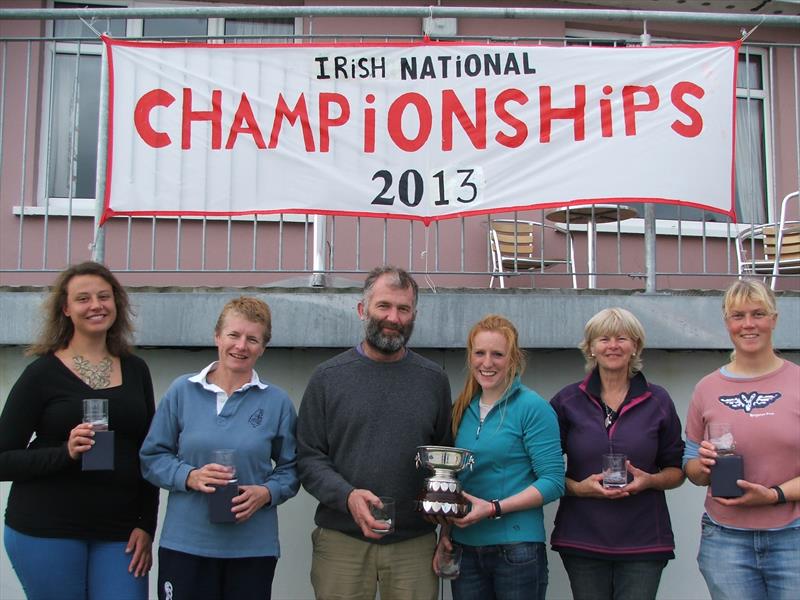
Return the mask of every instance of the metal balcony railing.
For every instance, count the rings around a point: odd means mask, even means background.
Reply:
[[[279,215],[220,218],[179,217],[113,218],[100,230],[95,227],[97,172],[102,180],[103,138],[98,141],[100,48],[97,31],[117,31],[117,36],[147,37],[149,19],[175,27],[175,40],[320,42],[421,40],[424,35],[422,17],[492,20],[486,35],[458,35],[449,39],[544,44],[647,44],[708,42],[698,36],[658,36],[658,25],[667,21],[704,25],[704,33],[723,40],[732,25],[750,26],[757,24],[746,16],[624,11],[620,34],[591,34],[592,22],[609,20],[615,11],[592,10],[413,7],[214,7],[191,8],[0,10],[0,285],[43,285],[68,264],[95,257],[103,260],[129,284],[157,286],[349,285],[378,263],[396,263],[442,287],[488,287],[492,274],[488,216],[472,216],[437,222],[427,227],[417,222],[366,218]],[[731,223],[711,213],[684,208],[662,215],[663,207],[630,205],[631,213],[598,225],[594,237],[578,221],[554,222],[544,210],[492,214],[491,218],[546,223],[533,235],[541,256],[573,254],[578,287],[663,289],[724,288],[739,271],[735,240],[742,227],[774,220],[780,197],[800,187],[800,45],[765,35],[762,42],[745,41],[740,54],[738,93],[737,185],[742,223]],[[407,34],[352,36],[339,33],[336,17],[385,19],[419,17],[420,31]],[[505,272],[506,287],[572,288],[574,279],[565,265],[545,268]],[[513,18],[586,25],[561,36],[521,37],[508,27]],[[800,24],[800,17],[773,18],[760,27],[779,32]],[[187,17],[207,25],[205,33],[181,33]],[[777,289],[799,289],[798,274],[782,275]],[[240,24],[228,30],[226,21]]]

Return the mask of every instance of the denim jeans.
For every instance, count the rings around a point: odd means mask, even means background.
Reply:
[[[574,600],[655,600],[662,572],[667,564],[667,560],[604,560],[561,553],[561,558],[568,575]]]
[[[4,543],[11,563],[29,600],[105,600],[110,598],[132,600],[146,600],[148,592],[148,577],[135,577],[127,571],[132,555],[125,553],[126,542],[113,542],[60,538],[45,538],[26,535],[6,526],[4,530]]]
[[[800,592],[800,526],[776,531],[730,529],[715,524],[704,514],[702,521],[702,532],[698,560],[698,564],[713,600],[737,600],[747,598],[770,600],[795,600]]]
[[[464,545],[460,573],[459,577],[451,582],[453,600],[544,600],[548,581],[547,557],[544,543],[523,542],[512,544],[472,547]]]

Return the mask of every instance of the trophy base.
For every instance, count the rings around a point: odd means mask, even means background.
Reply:
[[[415,507],[416,511],[429,516],[439,516],[459,518],[467,515],[471,509],[471,505],[461,493],[433,493],[429,492],[421,495],[415,501]]]
[[[439,516],[459,518],[467,515],[470,509],[470,505],[465,505],[450,503],[444,503],[436,501],[415,501],[415,507],[418,512],[431,516]]]

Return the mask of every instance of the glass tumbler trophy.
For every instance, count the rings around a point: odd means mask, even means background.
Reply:
[[[735,482],[739,479],[743,479],[743,458],[735,453],[735,440],[730,423],[714,421],[708,424],[708,439],[715,447],[717,454],[716,463],[711,470],[711,493],[713,497],[734,498],[742,496],[744,492]]]
[[[228,472],[230,478],[227,484],[215,487],[215,491],[208,496],[209,521],[213,523],[236,523],[236,516],[232,511],[232,501],[239,493],[238,481],[236,471],[236,449],[216,449],[211,452],[211,462],[225,468]]]
[[[108,399],[102,398],[88,398],[83,400],[83,423],[91,424],[94,434],[93,439],[94,443],[91,449],[81,455],[82,470],[87,471],[114,470],[114,432],[109,429],[109,412]]]

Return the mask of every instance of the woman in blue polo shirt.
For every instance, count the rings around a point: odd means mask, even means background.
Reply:
[[[269,600],[274,572],[279,554],[277,506],[296,494],[300,485],[296,473],[296,412],[285,391],[261,381],[253,368],[271,338],[271,314],[265,302],[248,296],[228,301],[219,316],[214,333],[219,358],[197,374],[181,376],[173,382],[160,403],[140,453],[143,474],[150,482],[171,492],[159,545],[158,597],[162,600],[190,600],[201,598]],[[231,500],[230,513],[234,515],[234,523],[210,522],[207,496],[230,482],[231,472],[223,465],[213,462],[213,449],[235,449],[235,475],[238,480],[238,494]]]
[[[588,374],[583,381],[565,387],[550,400],[559,420],[562,448],[567,457],[566,494],[560,502],[551,539],[553,549],[558,551],[568,574],[574,599],[644,600],[655,598],[662,571],[668,560],[674,558],[674,541],[664,491],[677,487],[683,482],[681,425],[670,396],[663,388],[648,383],[641,372],[641,357],[645,337],[643,327],[633,314],[623,308],[611,308],[598,312],[585,326],[584,338],[579,347],[585,355]],[[605,489],[602,483],[602,455],[611,452],[627,455],[628,484],[621,488]]]

